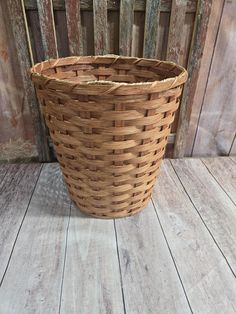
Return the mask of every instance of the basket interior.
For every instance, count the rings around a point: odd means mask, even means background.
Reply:
[[[130,83],[137,83],[159,81],[178,76],[182,71],[182,69],[172,63],[153,60],[141,59],[137,59],[137,62],[134,62],[134,58],[111,58],[99,57],[95,58],[81,57],[79,63],[75,64],[74,65],[73,58],[71,58],[71,65],[68,61],[69,57],[65,63],[61,62],[51,67],[44,68],[40,73],[51,78],[60,79],[72,82],[80,82],[103,81]]]

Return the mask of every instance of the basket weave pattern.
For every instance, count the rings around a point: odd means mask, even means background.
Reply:
[[[186,80],[187,74],[184,69],[172,63],[153,60],[124,57],[100,56],[98,57],[72,57],[46,61],[36,65],[31,70],[31,76],[34,83],[44,116],[52,138],[60,165],[72,199],[82,211],[97,217],[120,217],[133,214],[143,209],[149,201],[165,150],[168,135],[170,131],[170,126],[174,119],[174,114],[178,107],[183,84]]]

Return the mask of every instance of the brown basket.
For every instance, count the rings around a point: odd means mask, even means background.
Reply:
[[[123,217],[137,213],[145,207],[149,201],[165,150],[168,135],[170,131],[170,126],[174,119],[174,114],[178,107],[183,83],[187,80],[187,73],[185,69],[173,63],[141,58],[110,56],[72,57],[50,60],[35,65],[31,70],[31,74],[50,134],[54,142],[55,148],[60,165],[72,199],[80,209],[90,215],[105,218]]]

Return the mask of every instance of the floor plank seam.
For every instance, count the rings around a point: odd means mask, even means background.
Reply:
[[[41,165],[39,171],[38,176],[36,180],[35,184],[28,202],[25,212],[18,230],[16,236],[16,237],[13,244],[6,267],[6,268],[1,279],[0,284],[0,289],[2,285],[8,269],[15,246],[19,235],[23,224],[29,208],[31,201],[38,183],[42,169],[43,169],[43,165]]]
[[[64,260],[62,274],[61,288],[60,293],[59,304],[59,308],[58,313],[60,314],[61,312],[61,306],[63,290],[64,282],[65,269],[67,253],[68,239],[69,229],[71,216],[72,206],[72,201],[70,204],[70,209],[68,221],[66,232],[66,240],[65,245]]]
[[[167,246],[170,254],[179,279],[186,299],[191,312],[192,314],[193,312],[193,311],[186,291],[181,277],[173,255],[168,241],[162,225],[158,214],[157,211],[155,204],[152,198],[151,197],[151,201],[153,205],[155,213],[161,229]]]
[[[197,207],[196,207],[194,202],[192,200],[186,189],[173,165],[171,161],[170,162],[171,166],[173,167],[174,171],[178,178],[184,190],[190,201],[194,207],[200,218],[202,222],[212,238],[214,242],[218,248],[226,262],[231,271],[235,278],[236,278],[236,273],[235,275],[234,271],[231,266],[222,250],[217,242],[209,228],[205,222]]]
[[[236,164],[236,157],[235,156],[229,156],[230,160],[232,160],[234,162],[234,164]],[[234,159],[233,157],[235,157]]]
[[[118,240],[117,231],[115,221],[115,219],[113,219],[114,227],[115,236],[116,242],[116,246],[118,262],[120,275],[120,280],[121,288],[122,298],[123,304],[124,314],[126,314],[126,309],[124,293],[123,285],[123,281],[121,269],[120,255],[119,253]]]
[[[236,131],[233,139],[229,150],[228,155],[230,155],[233,147],[236,140]]]
[[[236,206],[236,203],[234,201],[224,188],[216,178],[214,175],[207,166],[204,161],[205,160],[200,159],[203,164],[206,168],[209,173],[220,187],[225,193],[234,205]]]

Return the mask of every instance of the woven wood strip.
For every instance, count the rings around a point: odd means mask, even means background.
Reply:
[[[82,211],[94,216],[106,218],[121,217],[137,213],[145,207],[150,198],[165,150],[168,136],[170,132],[170,126],[174,119],[174,114],[178,108],[183,84],[187,78],[187,71],[174,63],[141,58],[110,56],[98,56],[96,57],[73,57],[48,60],[34,66],[31,70],[31,77],[35,85],[41,108],[54,143],[60,165],[72,199]]]

